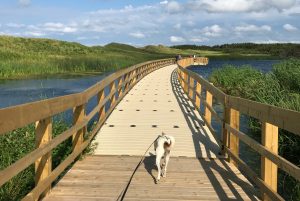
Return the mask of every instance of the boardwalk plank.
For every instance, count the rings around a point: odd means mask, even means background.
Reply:
[[[77,201],[82,200],[87,201],[116,200],[126,184],[144,151],[162,131],[176,138],[175,148],[172,150],[170,162],[168,168],[167,178],[163,178],[159,184],[155,184],[154,179],[157,175],[157,170],[154,164],[155,159],[153,147],[151,148],[144,161],[136,173],[124,200],[129,201],[138,201],[142,200],[151,201],[156,200],[160,201],[181,200],[191,201],[200,200],[259,200],[258,191],[240,172],[236,167],[228,163],[219,154],[220,148],[206,126],[203,126],[203,121],[200,115],[195,110],[178,84],[174,70],[177,66],[173,65],[158,70],[148,75],[143,79],[129,92],[115,109],[97,135],[95,141],[98,145],[94,155],[86,157],[82,160],[76,162],[73,166],[52,190],[49,196],[43,200],[48,201]]]

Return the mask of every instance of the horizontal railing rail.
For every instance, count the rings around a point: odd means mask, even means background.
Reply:
[[[198,74],[191,71],[186,67],[193,65],[195,61],[191,58],[188,58],[177,61],[178,67],[177,71],[178,75],[178,79],[184,91],[197,109],[201,112],[201,103],[204,107],[204,121],[207,126],[216,139],[218,144],[222,147],[222,153],[229,156],[229,161],[240,168],[261,190],[263,200],[284,200],[277,192],[277,178],[278,168],[284,171],[291,176],[300,182],[300,167],[290,162],[278,154],[278,128],[286,130],[296,135],[300,135],[300,112],[289,110],[266,104],[228,95],[223,92]],[[240,125],[240,113],[256,118],[262,123],[262,143],[258,142],[239,130]],[[261,176],[258,176],[239,156],[239,142],[240,140],[261,155]],[[212,115],[222,126],[221,139],[218,139],[217,135],[211,124]],[[213,109],[213,98],[215,98],[216,102],[223,105],[223,116],[221,116]],[[198,58],[198,63],[207,64],[208,60],[205,58]]]
[[[49,193],[52,184],[75,159],[84,151],[115,107],[135,84],[145,76],[155,70],[171,64],[175,64],[175,59],[163,59],[142,63],[116,72],[82,92],[73,94],[44,100],[0,109],[0,135],[4,135],[8,132],[24,127],[32,123],[36,125],[35,131],[36,145],[35,149],[17,161],[6,168],[0,171],[0,187],[29,166],[35,163],[35,169],[36,185],[32,191],[23,198],[23,200],[33,201]],[[73,108],[73,126],[56,137],[52,139],[52,121],[53,116],[66,111]],[[51,161],[51,151],[72,136],[73,149],[72,153],[61,163],[56,168],[52,170]],[[88,123],[98,114],[99,116],[95,126],[89,134],[87,139],[84,138],[87,128]],[[97,96],[97,105],[86,115],[86,105],[91,98]],[[109,94],[105,93],[105,88],[109,88]],[[109,107],[105,106],[109,103]]]

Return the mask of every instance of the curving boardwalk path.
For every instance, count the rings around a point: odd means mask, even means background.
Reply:
[[[175,148],[172,152],[172,156],[180,156],[210,158],[215,158],[220,150],[216,142],[206,126],[202,126],[201,118],[192,105],[187,99],[180,87],[175,73],[176,65],[172,65],[158,70],[148,75],[144,78],[129,92],[115,109],[97,135],[96,141],[98,145],[95,154],[100,155],[142,155],[155,138],[163,131],[167,134],[174,136],[176,140],[176,144]]]
[[[201,118],[183,92],[177,80],[176,65],[171,65],[158,70],[148,75],[137,84],[124,98],[115,109],[97,135],[95,141],[97,145],[94,155],[88,156],[74,165],[58,183],[44,200],[50,201],[59,200],[63,201],[84,200],[109,200],[116,201],[140,158],[150,144],[162,131],[176,138],[176,143],[171,155],[167,178],[163,178],[160,184],[155,184],[154,179],[157,173],[154,163],[155,159],[153,148],[145,159],[144,164],[139,169],[134,177],[124,200],[138,201],[142,200],[151,201],[158,200],[162,201],[183,200],[258,200],[258,191],[240,172],[236,167],[219,157],[218,153],[220,149],[211,134],[203,123]]]

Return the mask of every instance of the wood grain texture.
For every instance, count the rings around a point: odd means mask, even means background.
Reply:
[[[264,146],[275,154],[277,155],[278,153],[278,127],[273,125],[266,122],[262,123],[262,145]],[[275,191],[277,191],[277,185],[278,169],[277,165],[262,155],[261,160],[261,178]],[[267,201],[271,201],[272,199],[268,196],[265,194],[262,195],[263,200]]]
[[[167,177],[162,179],[159,184],[154,184],[154,177],[156,177],[157,171],[155,167],[155,156],[148,156],[138,170],[132,181],[124,200],[154,200],[215,200],[258,200],[259,193],[236,168],[222,159],[202,159],[179,157],[171,157],[168,169]],[[53,189],[50,195],[44,199],[46,201],[63,200],[117,200],[117,198],[122,191],[132,172],[140,158],[127,156],[89,156],[77,162],[73,167]]]

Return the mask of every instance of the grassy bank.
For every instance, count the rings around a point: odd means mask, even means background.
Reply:
[[[234,52],[226,52],[222,50],[194,49],[191,48],[183,49],[172,48],[160,45],[156,46],[151,45],[139,48],[124,44],[112,43],[105,46],[99,46],[89,47],[76,43],[61,41],[47,39],[27,38],[4,36],[0,36],[0,79],[12,79],[25,78],[37,76],[44,76],[73,73],[78,74],[86,72],[105,72],[115,70],[126,67],[149,60],[159,59],[173,57],[178,54],[185,56],[190,55],[206,56],[211,58],[220,59],[273,59],[269,54],[246,52],[240,53],[238,51]]]
[[[214,83],[214,85],[220,88],[228,94],[242,97],[256,101],[273,105],[293,110],[300,111],[300,60],[290,59],[278,64],[274,65],[273,70],[266,74],[264,74],[250,66],[239,67],[229,66],[214,71],[210,77],[210,81]],[[280,128],[279,141],[279,154],[296,165],[300,166],[300,137],[281,129]],[[300,200],[300,182],[298,182],[294,179],[281,171],[279,173],[279,192],[288,200]],[[251,131],[255,135],[260,137],[261,133],[261,125],[256,119],[251,119],[249,123]]]

